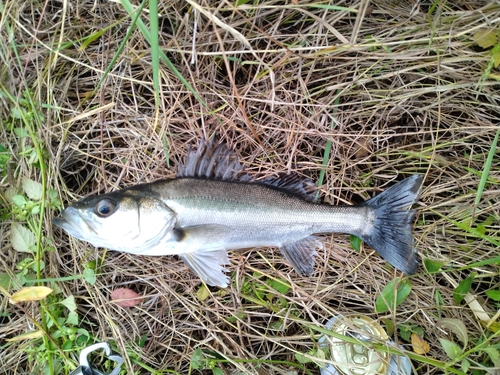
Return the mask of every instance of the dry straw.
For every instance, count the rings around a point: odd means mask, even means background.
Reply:
[[[230,253],[232,286],[224,290],[200,290],[200,282],[177,257],[149,258],[98,249],[53,230],[50,220],[57,212],[45,212],[42,233],[55,242],[56,252],[46,254],[43,277],[54,279],[83,274],[92,260],[99,265],[94,286],[80,278],[56,282],[63,296],[74,295],[81,326],[99,340],[109,340],[125,358],[127,373],[189,373],[194,351],[199,347],[226,374],[302,374],[319,372],[313,363],[302,365],[295,354],[311,351],[320,333],[307,327],[321,325],[332,315],[358,313],[398,325],[420,326],[431,349],[426,357],[443,363],[450,360],[438,339],[461,341],[435,324],[445,318],[463,321],[470,339],[466,358],[474,369],[489,357],[471,349],[491,334],[479,320],[492,320],[499,305],[487,297],[486,290],[499,290],[498,263],[486,264],[498,255],[500,175],[494,137],[499,128],[498,69],[491,64],[493,47],[481,48],[473,37],[479,31],[498,30],[500,6],[493,2],[341,1],[333,5],[296,0],[286,2],[168,1],[158,3],[159,48],[196,92],[196,96],[163,61],[159,63],[159,101],[155,102],[150,46],[138,27],[129,29],[136,13],[118,2],[4,0],[0,2],[0,90],[20,99],[28,88],[45,119],[35,131],[47,155],[47,185],[57,190],[65,204],[87,195],[174,176],[176,163],[204,136],[216,134],[239,153],[247,169],[256,175],[295,171],[316,181],[324,172],[320,197],[332,204],[361,202],[406,176],[419,173],[426,177],[414,235],[420,258],[443,262],[442,271],[429,275],[421,265],[418,274],[410,278],[412,293],[397,309],[381,314],[374,314],[375,300],[387,283],[400,274],[365,246],[359,254],[352,250],[347,235],[325,236],[326,250],[319,255],[313,278],[300,277],[285,263],[277,249],[261,249]],[[13,162],[0,187],[18,186],[23,175],[38,181],[40,171],[19,154],[30,141],[19,139],[7,125],[12,118],[12,104],[0,94],[1,143],[13,152]],[[26,332],[41,318],[37,303],[20,309],[0,301],[0,340]],[[28,355],[30,342],[22,341],[2,347],[0,373],[37,373],[36,361]],[[1,221],[0,272],[13,276],[17,264],[26,256],[9,247],[9,222]],[[135,308],[122,308],[111,302],[110,293],[118,287],[133,288],[145,301]],[[458,305],[453,297],[454,289],[473,272],[476,276],[466,299]],[[444,369],[415,359],[415,373],[441,374]],[[291,287],[284,295],[265,286],[280,278]],[[137,19],[147,27],[150,11],[145,6]],[[477,195],[483,171],[491,167],[481,195]],[[413,348],[396,332],[392,337],[411,353]],[[71,351],[63,361],[75,360],[77,354]],[[110,66],[115,53],[123,44],[123,51]],[[451,368],[461,371],[460,361]],[[490,343],[499,343],[495,333]]]

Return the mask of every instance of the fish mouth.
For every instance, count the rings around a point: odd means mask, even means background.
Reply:
[[[53,224],[58,227],[62,229],[71,235],[77,238],[82,239],[90,234],[90,235],[95,236],[97,233],[95,229],[88,222],[76,209],[72,207],[68,207],[62,212],[60,216],[53,219]]]

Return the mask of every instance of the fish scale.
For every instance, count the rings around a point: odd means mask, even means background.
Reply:
[[[316,204],[305,201],[297,197],[263,185],[242,184],[233,182],[187,179],[171,180],[163,186],[158,188],[157,192],[163,202],[176,212],[180,226],[209,224],[234,225],[240,226],[253,225],[258,229],[265,225],[300,224],[314,226],[316,233],[357,231],[367,223],[367,207],[345,206],[335,206]],[[209,196],[199,194],[204,189],[211,192]]]
[[[226,287],[229,281],[224,266],[230,264],[226,251],[257,247],[278,247],[286,259],[298,273],[311,276],[314,271],[314,258],[323,244],[315,235],[323,233],[346,233],[358,236],[392,265],[407,274],[415,273],[418,263],[413,243],[412,224],[416,212],[410,208],[419,199],[423,177],[416,174],[399,182],[380,194],[362,204],[350,206],[337,206],[311,202],[316,191],[312,182],[295,174],[279,174],[257,180],[245,173],[234,152],[214,138],[208,142],[202,141],[197,150],[190,150],[177,174],[178,178],[137,185],[114,192],[85,198],[67,207],[53,223],[75,237],[98,246],[135,254],[157,256],[177,254],[206,284]]]

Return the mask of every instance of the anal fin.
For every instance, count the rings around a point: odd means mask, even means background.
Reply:
[[[285,244],[280,247],[281,253],[299,274],[310,276],[314,273],[314,262],[315,264],[314,256],[317,256],[316,248],[322,248],[323,246],[322,242],[318,240],[316,236],[310,236],[298,241]]]
[[[215,250],[203,252],[194,252],[181,254],[180,257],[192,271],[200,277],[207,285],[222,287],[227,287],[229,279],[223,272],[228,270],[221,265],[230,264],[225,248],[219,250]]]

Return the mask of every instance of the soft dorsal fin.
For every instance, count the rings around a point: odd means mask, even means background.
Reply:
[[[208,141],[202,139],[198,148],[194,150],[190,147],[184,164],[179,166],[177,177],[194,177],[212,179],[224,180],[243,181],[248,182],[250,178],[243,170],[243,166],[239,161],[237,155],[224,144],[219,144],[215,136]]]
[[[283,172],[275,176],[270,176],[258,181],[260,183],[278,188],[299,196],[308,201],[313,201],[316,197],[317,187],[312,180],[292,172],[292,173],[287,174]]]

